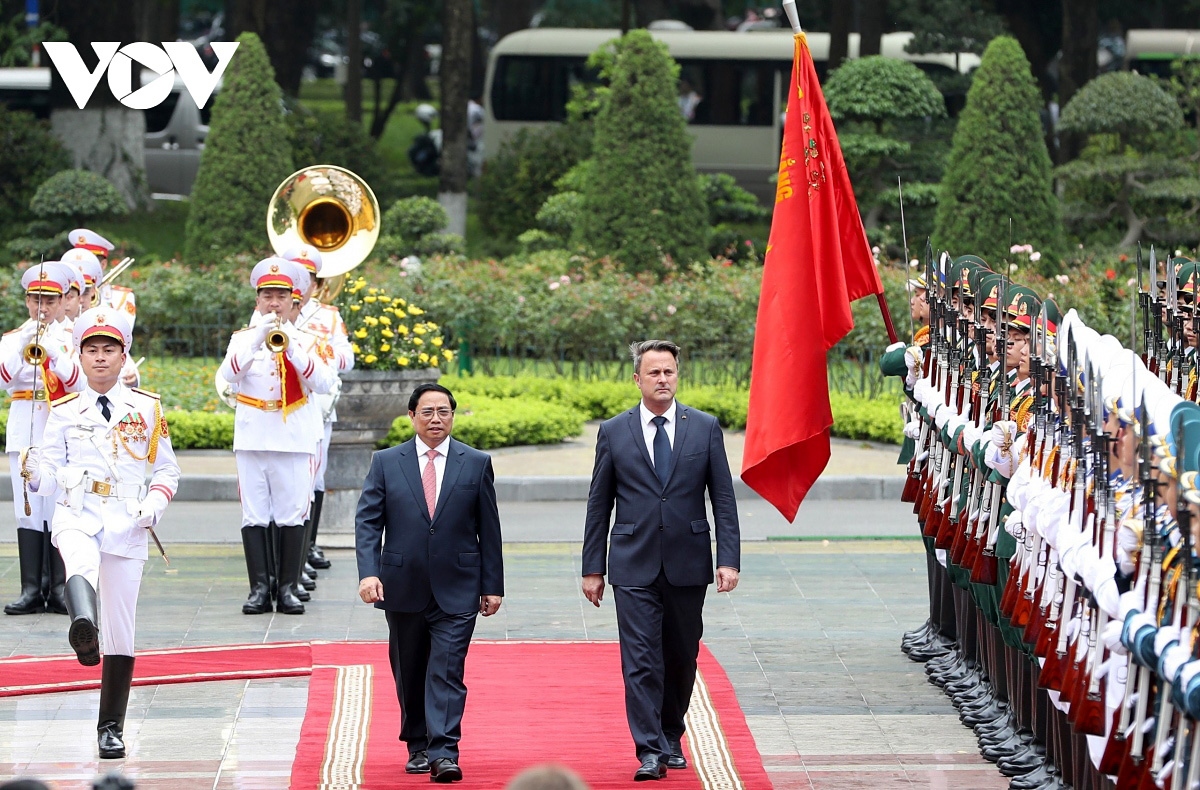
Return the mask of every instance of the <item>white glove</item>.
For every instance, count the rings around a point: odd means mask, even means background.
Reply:
[[[1010,446],[1017,436],[1018,430],[1017,425],[1014,421],[1008,420],[1004,420],[993,423],[991,430],[991,441],[993,445],[1000,446],[1007,444]]]
[[[256,351],[264,347],[265,341],[267,336],[274,328],[274,322],[263,320],[251,329],[250,342],[250,347],[252,351]]]
[[[1009,515],[1004,524],[1005,529],[1013,538],[1019,542],[1023,541],[1024,537],[1024,532],[1023,517],[1021,511],[1012,511]]]
[[[1117,552],[1117,564],[1122,573],[1126,576],[1132,575],[1136,569],[1136,562],[1133,556],[1126,550],[1118,547]]]
[[[905,359],[908,369],[905,379],[905,384],[908,389],[912,389],[921,377],[922,369],[922,352],[920,348],[916,346],[910,346],[905,353]]]
[[[939,405],[934,413],[935,424],[939,430],[944,428],[951,417],[956,415],[955,410],[950,406],[944,404]]]
[[[974,446],[978,442],[982,439],[983,433],[975,424],[968,423],[965,428],[962,436],[964,447],[970,451]]]
[[[136,523],[138,527],[147,528],[155,526],[165,511],[168,502],[166,497],[160,490],[152,490],[141,502],[136,517]]]
[[[1124,622],[1120,620],[1111,620],[1105,624],[1101,634],[1104,644],[1108,647],[1111,652],[1122,655],[1127,655],[1127,651],[1120,639]]]
[[[959,413],[954,413],[947,419],[947,426],[950,436],[952,437],[958,432],[960,428],[966,428],[967,422]]]
[[[1117,544],[1118,548],[1123,549],[1127,554],[1132,555],[1138,550],[1140,539],[1138,535],[1126,519],[1122,521],[1117,530]]]
[[[40,448],[36,446],[31,446],[22,451],[19,458],[23,472],[26,477],[29,488],[35,492],[39,489],[41,480],[40,467]]]
[[[929,383],[928,379],[921,378],[912,387],[914,398],[923,406],[928,410],[930,401],[934,391]]]
[[[915,440],[920,439],[921,423],[919,419],[913,419],[906,423],[903,430],[904,435],[908,438]]]
[[[1161,663],[1163,671],[1162,677],[1169,683],[1174,681],[1180,670],[1187,662],[1191,660],[1190,652],[1178,644],[1168,647],[1161,657]]]

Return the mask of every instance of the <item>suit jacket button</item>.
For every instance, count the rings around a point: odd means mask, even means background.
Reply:
[[[665,530],[664,529],[663,525],[660,524],[658,528],[661,531]]]
[[[667,497],[663,496],[661,499],[663,502],[667,501]]]
[[[435,533],[435,529],[431,527],[429,531],[431,535]]]

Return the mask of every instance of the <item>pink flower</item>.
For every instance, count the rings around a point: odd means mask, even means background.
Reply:
[[[518,298],[518,304],[524,304],[525,302],[525,298],[523,295],[519,295]]]
[[[1039,261],[1041,257],[1041,253],[1035,251],[1030,254],[1030,261],[1033,262]]]
[[[556,290],[560,287],[561,283],[557,281],[552,281],[554,282],[550,282],[548,286],[550,290]]]
[[[565,284],[569,284],[571,282],[571,278],[565,274],[561,275],[559,279],[561,283]]]
[[[1064,274],[1059,274],[1055,278],[1060,284],[1064,285],[1068,284],[1069,280],[1068,276]]]
[[[673,305],[668,305],[667,310],[668,315],[673,315],[677,312],[677,308]]]

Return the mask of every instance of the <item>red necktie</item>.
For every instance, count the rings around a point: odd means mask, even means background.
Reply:
[[[422,481],[428,511],[431,520],[435,512],[437,496],[435,458],[439,455],[438,450],[431,449],[426,453],[428,460],[423,472]]]

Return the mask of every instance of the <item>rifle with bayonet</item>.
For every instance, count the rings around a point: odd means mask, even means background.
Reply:
[[[981,549],[972,568],[972,578],[982,584],[995,584],[998,578],[998,566],[995,549],[999,528],[999,516],[1002,504],[1003,486],[992,481],[984,469],[985,486],[982,494],[978,528],[984,532],[980,537]],[[997,315],[994,340],[998,359],[996,410],[992,420],[1009,421],[1011,406],[1009,397],[1007,358],[1007,336],[1008,328],[1007,305],[1007,277],[1001,277],[997,287]]]

